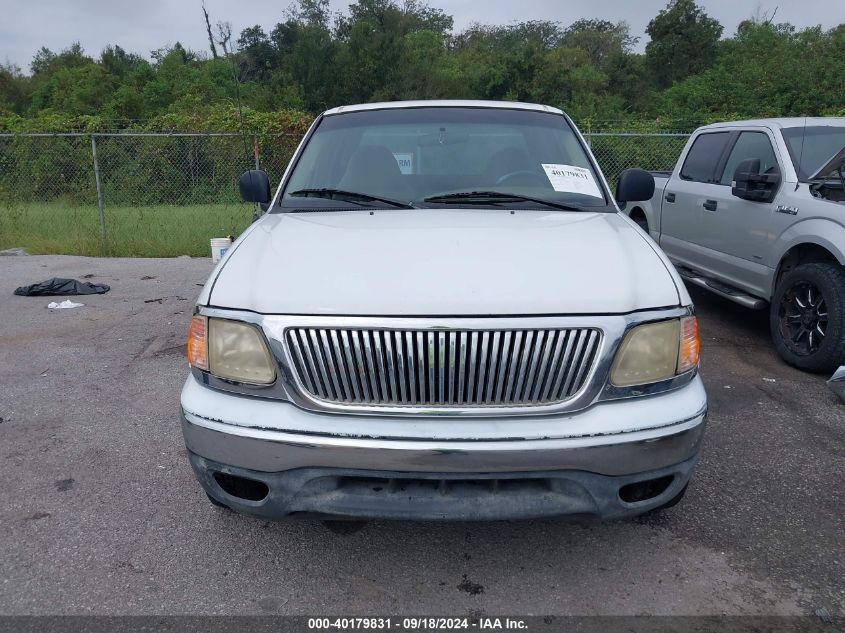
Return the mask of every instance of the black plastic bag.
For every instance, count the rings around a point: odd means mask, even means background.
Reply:
[[[110,286],[103,284],[94,284],[86,282],[81,282],[73,279],[59,278],[52,278],[45,281],[27,286],[18,287],[14,292],[15,295],[24,296],[53,296],[76,295],[103,294],[110,290]]]

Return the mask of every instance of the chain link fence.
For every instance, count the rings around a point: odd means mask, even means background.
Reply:
[[[609,183],[614,187],[620,173],[625,169],[637,167],[651,171],[672,171],[690,135],[690,132],[665,132],[653,133],[617,131],[603,132],[586,132],[585,138]]]
[[[296,134],[259,137],[227,133],[126,133],[88,133],[0,135],[0,249],[23,245],[32,252],[52,252],[88,255],[143,256],[207,255],[209,238],[240,233],[252,221],[254,208],[239,201],[237,179],[244,170],[257,167],[267,171],[271,182],[278,182],[300,139]],[[689,135],[685,132],[646,133],[625,131],[601,131],[585,135],[612,187],[621,171],[632,166],[655,170],[671,170]]]

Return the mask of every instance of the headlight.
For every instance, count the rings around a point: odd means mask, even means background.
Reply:
[[[693,316],[641,325],[630,330],[626,335],[616,355],[610,374],[610,381],[614,386],[621,387],[647,384],[670,379],[677,375],[688,372],[698,366],[700,348],[697,319]]]
[[[258,330],[249,324],[228,319],[208,318],[198,315],[193,317],[189,330],[188,359],[192,365],[222,379],[243,383],[263,385],[272,383],[275,379],[275,370],[268,350]]]

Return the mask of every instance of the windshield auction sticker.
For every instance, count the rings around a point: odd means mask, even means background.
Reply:
[[[541,164],[555,191],[575,193],[602,198],[604,198],[590,170],[577,166],[557,164]]]

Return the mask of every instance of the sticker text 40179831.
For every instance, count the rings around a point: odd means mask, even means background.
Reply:
[[[555,191],[575,193],[603,198],[601,191],[591,171],[582,167],[560,164],[541,164]]]

